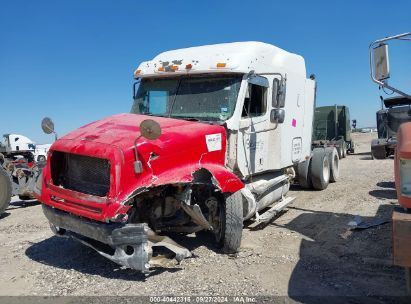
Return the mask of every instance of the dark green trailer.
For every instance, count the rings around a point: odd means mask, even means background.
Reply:
[[[354,153],[354,144],[351,135],[351,124],[349,110],[347,106],[337,105],[317,107],[314,114],[314,121],[312,137],[312,142],[314,147],[323,146],[335,146],[341,159],[346,156],[347,152]]]

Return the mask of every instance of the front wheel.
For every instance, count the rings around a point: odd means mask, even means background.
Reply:
[[[214,227],[217,242],[222,249],[226,253],[235,253],[239,250],[241,243],[243,224],[243,204],[241,190],[226,196],[223,202],[219,202],[219,223],[218,227]]]

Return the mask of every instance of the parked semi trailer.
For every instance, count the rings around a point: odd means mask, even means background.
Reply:
[[[174,252],[178,261],[191,255],[190,251],[166,237],[165,233],[192,233],[205,230],[213,234],[218,245],[228,254],[239,250],[244,220],[251,219],[258,223],[269,221],[294,199],[286,196],[292,182],[299,181],[307,187],[324,190],[337,169],[329,161],[330,154],[336,156],[335,148],[323,148],[311,149],[312,128],[316,86],[314,77],[307,78],[304,58],[271,45],[258,42],[242,42],[212,45],[167,51],[141,64],[135,71],[134,98],[131,113],[115,115],[86,125],[57,140],[50,149],[49,156],[41,177],[41,188],[35,191],[43,206],[43,211],[56,235],[70,236],[97,250],[102,255],[117,263],[146,273],[152,264],[151,256],[165,247]]]
[[[336,147],[340,159],[346,157],[347,153],[354,153],[355,146],[351,136],[351,122],[348,106],[338,105],[328,106],[316,107],[314,115],[313,138],[313,145],[317,147],[320,146],[327,146]]]
[[[403,122],[402,117],[406,116],[401,108],[394,117],[391,117],[392,113],[388,110],[387,121],[388,130],[392,135],[395,129],[398,129],[395,139],[396,139],[395,158],[394,162],[395,184],[399,207],[395,208],[392,215],[393,235],[393,262],[394,264],[405,268],[406,280],[408,290],[411,294],[411,122]],[[387,83],[390,76],[388,49],[388,42],[394,40],[400,40],[411,41],[411,32],[402,34],[377,40],[370,45],[370,62],[371,76],[372,80],[380,86],[388,89],[397,94],[391,101],[396,105],[401,106],[401,104],[408,106],[411,101],[411,95]]]

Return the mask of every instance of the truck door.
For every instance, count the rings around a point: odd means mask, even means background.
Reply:
[[[252,83],[249,81],[247,90],[244,101],[240,123],[240,127],[238,137],[237,153],[238,157],[238,166],[243,176],[245,177],[264,171],[267,160],[266,150],[267,136],[271,133],[266,131],[269,129],[269,114],[267,101],[268,89],[268,81],[265,77],[257,76]]]

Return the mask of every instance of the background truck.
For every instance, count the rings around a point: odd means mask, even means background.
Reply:
[[[405,104],[408,108],[411,101],[410,95],[388,84],[388,80],[390,77],[390,69],[388,53],[388,42],[392,40],[402,40],[411,41],[411,32],[376,40],[370,46],[370,59],[371,79],[381,87],[386,88],[397,93],[397,96],[389,100],[384,101],[386,106],[388,106],[387,115],[387,124],[388,128],[387,133],[393,134],[393,131],[397,129],[394,166],[395,178],[395,184],[398,201],[400,206],[394,209],[392,216],[393,234],[393,260],[394,264],[405,268],[406,280],[408,290],[411,294],[411,122],[407,122],[409,117],[401,107],[397,112],[394,107],[390,107],[390,105],[400,106]]]
[[[32,193],[36,177],[40,174],[42,166],[46,159],[48,150],[51,145],[37,145],[27,137],[19,134],[5,134],[3,137],[3,143],[0,143],[0,215],[4,212],[9,205],[12,196],[18,195],[20,199],[25,200],[34,198]]]
[[[383,101],[385,108],[379,110],[376,114],[377,123],[378,139],[374,139],[371,144],[372,157],[375,159],[384,159],[390,156],[394,155],[397,142],[397,133],[400,125],[405,122],[411,122],[411,100],[408,98],[401,95],[384,99]]]
[[[340,159],[346,157],[347,152],[354,153],[354,143],[351,137],[351,124],[349,110],[348,106],[341,106],[336,105],[330,106],[316,107],[314,115],[313,138],[313,144],[315,147],[320,146],[331,146],[336,148]]]
[[[251,219],[257,223],[267,222],[294,200],[286,195],[292,182],[298,181],[306,187],[325,189],[330,181],[335,181],[338,173],[338,156],[335,148],[319,148],[312,150],[311,142],[316,85],[313,76],[307,79],[304,58],[271,45],[258,42],[239,42],[195,47],[165,52],[148,61],[141,63],[135,71],[134,102],[130,113],[115,115],[86,125],[57,140],[50,149],[49,158],[40,178],[42,189],[35,193],[43,204],[43,210],[55,234],[72,237],[93,248],[102,255],[124,266],[147,273],[154,262],[150,258],[165,248],[179,261],[192,253],[168,237],[169,233],[193,233],[205,230],[213,234],[217,244],[225,253],[234,253],[239,249],[242,235],[243,221]]]

